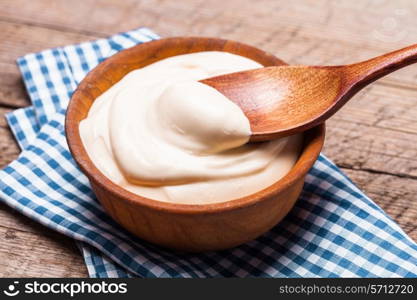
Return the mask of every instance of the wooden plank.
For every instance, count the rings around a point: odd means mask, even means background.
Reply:
[[[12,110],[0,107],[0,168],[1,168],[11,161],[17,157],[20,152],[20,150],[17,145],[12,135],[4,117],[4,114]]]
[[[0,45],[0,62],[14,64],[17,58],[28,53],[37,52],[46,49],[91,40],[99,37],[96,35],[90,35],[78,33],[64,32],[58,30],[35,26],[31,26],[1,21],[0,18],[0,38],[2,42]]]
[[[8,129],[8,125],[5,117],[5,113],[6,115],[7,113],[12,111],[12,109],[8,108],[0,107],[0,128],[5,128],[7,127]]]
[[[4,69],[0,67],[0,105],[16,108],[26,106],[30,104],[29,98],[26,92],[20,73],[15,65],[3,63],[2,66],[4,66],[7,71],[3,71]]]
[[[0,201],[0,227],[8,228],[10,229],[27,232],[41,235],[45,232],[50,231],[38,223],[16,211]]]
[[[25,5],[14,14],[10,12],[20,1],[0,1],[3,6],[0,12],[0,25],[3,29],[0,33],[0,39],[4,41],[0,46],[0,62],[13,63],[18,56],[50,47],[83,41],[107,34],[115,33],[115,28],[126,30],[143,25],[152,27],[163,36],[191,34],[221,36],[248,42],[271,52],[293,64],[338,64],[358,61],[407,44],[414,41],[414,26],[408,26],[406,34],[401,34],[401,41],[394,37],[382,41],[378,34],[370,35],[368,31],[384,20],[394,20],[400,25],[407,25],[414,20],[407,11],[404,16],[397,16],[394,8],[390,15],[388,10],[381,11],[372,6],[372,13],[366,19],[353,22],[351,17],[335,18],[332,13],[337,7],[334,2],[328,3],[319,0],[308,12],[305,2],[298,2],[281,11],[277,4],[268,3],[267,8],[241,5],[234,1],[228,1],[225,11],[215,5],[208,6],[198,1],[187,1],[174,5],[169,1],[163,1],[157,5],[151,2],[119,1],[83,1],[83,9],[75,14],[73,10],[78,6],[68,6],[66,1],[52,1],[41,0],[35,5]],[[389,76],[381,81],[411,88],[416,88],[417,68],[410,67]],[[15,90],[19,97],[6,97],[0,94],[0,103],[25,105],[26,99],[22,98],[23,90],[19,87]],[[347,11],[344,15],[355,15],[366,4],[353,5],[343,1],[338,5]],[[1,77],[7,78],[5,89],[6,96],[12,88],[14,83],[18,86],[18,78],[13,71],[11,78],[6,74]],[[87,24],[84,14],[94,6],[101,7],[90,16]],[[387,3],[388,7],[396,7],[401,12],[402,7],[410,7],[406,2],[393,5]],[[113,12],[109,23],[103,22],[103,13]],[[243,21],[255,15],[259,17],[259,22],[254,23]],[[293,20],[307,19],[299,24]],[[74,18],[62,18],[69,13]],[[33,15],[40,15],[40,18],[33,19]],[[126,14],[133,10],[138,14]],[[19,24],[15,21],[22,21],[28,24]],[[70,32],[68,28],[75,28],[75,32]],[[119,23],[118,27],[114,26],[115,21]]]
[[[22,81],[20,73],[15,63],[17,58],[28,53],[37,52],[49,48],[71,44],[98,38],[97,34],[94,36],[76,33],[64,32],[57,30],[40,27],[4,22],[0,22],[0,40],[2,41],[0,44],[0,105],[5,105],[9,107],[20,107],[29,105],[29,100]]]
[[[2,277],[83,277],[87,276],[86,268],[77,248],[73,241],[59,234],[46,229],[34,233],[22,231],[0,226],[0,273]]]
[[[66,0],[38,0],[36,5],[23,5],[24,0],[11,1],[1,0],[0,19],[12,21],[16,21],[85,33],[110,34],[118,30],[127,30],[140,26],[149,26],[164,36],[183,35],[208,35],[235,39],[250,43],[272,52],[292,63],[303,64],[338,64],[358,61],[414,42],[417,31],[413,12],[417,11],[417,3],[410,1],[363,1],[357,2],[316,0],[314,4],[310,1],[263,1],[256,6],[249,0],[238,0],[222,1],[221,6],[214,1],[189,0],[177,1],[143,1],[127,0],[122,2],[115,0],[85,0],[81,4],[68,5]],[[410,68],[389,77],[397,82],[413,84],[417,72],[416,68]],[[17,11],[13,8],[23,6]],[[71,14],[71,18],[63,17]],[[34,14],[39,18],[33,19]]]
[[[0,203],[0,276],[5,277],[84,277],[88,276],[83,260],[78,248],[74,244],[73,240],[43,226],[19,213],[2,203]]]
[[[188,32],[195,33],[204,31],[212,33],[221,27],[220,34],[235,30],[241,26],[250,27],[259,32],[269,25],[267,32],[271,33],[286,25],[301,25],[300,29],[305,29],[309,36],[325,36],[335,40],[344,39],[361,44],[365,41],[369,43],[394,43],[399,39],[389,33],[398,33],[398,27],[382,22],[389,18],[393,18],[398,22],[415,24],[413,14],[417,6],[413,1],[402,0],[396,1],[369,1],[353,2],[348,0],[334,1],[321,0],[309,1],[277,1],[259,0],[255,6],[251,0],[210,1],[198,0],[185,0],[173,2],[169,0],[149,1],[126,0],[122,2],[115,0],[86,0],[69,4],[64,0],[38,0],[36,5],[26,5],[25,0],[0,0],[0,17],[17,18],[19,21],[35,23],[72,30],[98,32],[107,34],[117,28],[121,30],[127,30],[136,26],[157,26],[169,33],[174,34],[183,33],[186,26]],[[405,38],[411,38],[416,32],[417,28],[406,28],[410,35]],[[372,29],[377,29],[381,31],[381,35],[373,35]],[[369,42],[370,32],[373,38]],[[385,42],[383,32],[387,37]],[[270,25],[279,25],[274,27]]]
[[[278,16],[271,18],[271,10],[258,7],[254,8],[239,4],[235,1],[228,1],[227,9],[223,11],[219,6],[213,5],[206,7],[203,3],[192,1],[186,4],[172,5],[170,1],[163,1],[157,6],[150,2],[138,3],[130,1],[124,6],[110,0],[105,3],[85,1],[84,8],[81,12],[73,13],[74,7],[67,5],[65,1],[51,1],[42,0],[36,5],[23,5],[23,9],[11,14],[20,1],[3,1],[0,12],[1,25],[0,39],[4,41],[0,46],[0,61],[12,64],[17,57],[26,53],[39,51],[46,48],[78,42],[115,32],[114,28],[129,29],[143,25],[149,25],[164,36],[190,34],[215,35],[249,42],[273,53],[291,63],[300,64],[336,64],[352,62],[370,57],[395,48],[411,43],[414,39],[411,23],[413,20],[407,12],[405,16],[391,16],[384,11],[376,10],[366,19],[353,23],[356,29],[358,23],[368,31],[373,24],[382,17],[388,20],[394,19],[409,28],[400,41],[394,38],[382,41],[375,36],[363,35],[363,29],[355,31],[344,23],[353,21],[348,18],[334,18],[330,12],[336,9],[334,2],[330,5],[321,1],[308,12],[307,21],[300,23],[294,22],[293,18],[298,20],[306,10],[305,3],[298,1],[288,8],[290,17],[284,15],[272,2],[265,6],[270,7]],[[14,71],[9,79],[9,71],[0,77],[0,82],[6,81],[4,95],[0,94],[0,103],[24,105],[28,102],[22,96],[25,92],[19,87],[17,71]],[[417,68],[408,68],[382,79],[383,82],[414,88]],[[347,15],[351,15],[362,9],[360,5],[350,5],[344,1],[340,6],[348,11]],[[96,12],[87,19],[91,20],[86,24],[83,14],[95,5],[100,6],[100,13]],[[242,22],[254,14],[262,16],[259,23]],[[112,10],[111,23],[103,22],[102,14]],[[132,24],[132,17],[127,15],[126,6],[139,14]],[[17,97],[7,97],[8,92],[12,90],[15,83]],[[62,31],[68,27],[76,28],[83,33]],[[408,5],[399,3],[395,6],[400,10]],[[75,18],[62,18],[61,15],[69,13]],[[26,22],[31,25],[13,23],[17,20]],[[113,26],[116,20],[120,21],[120,27]],[[33,19],[32,15],[39,15],[43,18]],[[81,31],[84,25],[88,28],[88,32]],[[191,19],[184,16],[192,11]],[[174,12],[166,15],[165,11]],[[157,22],[161,18],[165,22]]]
[[[395,176],[385,174],[371,173],[364,171],[348,169],[342,169],[355,183],[389,215],[393,218],[408,235],[415,241],[417,241],[417,224],[415,220],[417,219],[417,207],[415,203],[417,191],[417,180],[408,178],[402,178]],[[385,188],[389,186],[389,190]]]
[[[343,167],[373,172],[378,172],[385,173],[402,177],[417,178],[417,161],[413,154],[416,150],[411,144],[416,142],[416,135],[389,130],[379,130],[373,127],[357,124],[344,122],[340,127],[332,126],[330,121],[327,132],[328,136],[334,135],[334,138],[328,137],[324,151],[334,162]],[[386,186],[388,193],[390,189]],[[409,138],[409,140],[404,139]]]
[[[327,137],[324,150],[326,154],[338,164],[345,167],[366,170],[378,171],[406,177],[417,177],[417,129],[414,119],[417,114],[417,91],[412,91],[381,85],[375,85],[362,93],[327,122]]]
[[[417,134],[417,125],[414,120],[417,115],[417,89],[408,89],[397,86],[386,85],[378,82],[368,87],[357,95],[338,112],[332,119],[336,125],[343,122],[351,122],[358,123],[374,127],[381,130],[389,129],[397,131],[406,132],[412,134]]]

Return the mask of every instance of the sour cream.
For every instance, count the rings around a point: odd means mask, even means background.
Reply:
[[[86,119],[80,123],[80,134],[84,145],[90,158],[99,170],[116,184],[136,194],[156,200],[188,204],[203,204],[228,201],[254,193],[267,187],[288,173],[298,158],[302,138],[298,135],[263,143],[247,144],[251,134],[249,121],[239,107],[216,90],[197,81],[213,76],[262,67],[256,62],[240,56],[224,52],[199,52],[165,59],[131,72],[95,100]]]

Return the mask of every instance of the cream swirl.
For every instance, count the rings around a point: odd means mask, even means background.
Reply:
[[[249,122],[239,107],[213,88],[198,82],[198,80],[217,75],[260,67],[258,63],[243,57],[224,52],[200,52],[168,58],[129,73],[124,78],[95,100],[86,119],[80,123],[80,132],[83,143],[90,157],[97,167],[114,182],[135,193],[158,200],[194,204],[226,201],[255,192],[269,185],[287,173],[296,160],[300,146],[300,137],[296,136],[265,143],[247,144],[251,133]]]

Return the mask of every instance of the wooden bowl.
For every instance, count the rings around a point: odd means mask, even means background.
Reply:
[[[299,196],[303,186],[305,176],[318,157],[324,141],[325,129],[323,124],[304,133],[304,144],[299,159],[288,174],[272,185],[254,194],[234,200],[214,204],[194,205],[167,203],[139,196],[126,190],[112,182],[98,170],[89,158],[80,138],[79,124],[87,115],[94,100],[129,72],[170,56],[205,51],[224,51],[250,58],[265,66],[280,65],[286,64],[272,55],[253,47],[236,42],[214,38],[181,37],[164,39],[145,43],[117,53],[100,64],[86,76],[74,93],[68,107],[65,126],[68,144],[73,157],[90,181],[93,191],[107,212],[121,225],[135,235],[147,241],[166,247],[179,250],[197,252],[230,248],[254,239],[270,229],[286,216]]]

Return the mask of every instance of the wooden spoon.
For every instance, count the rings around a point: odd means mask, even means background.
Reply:
[[[252,136],[250,141],[263,141],[277,138],[301,132],[323,122],[331,116],[360,90],[374,81],[396,70],[413,63],[417,62],[417,44],[359,63],[339,66],[275,66],[234,73],[210,78],[201,81],[219,91],[231,100],[239,105],[251,123]]]

